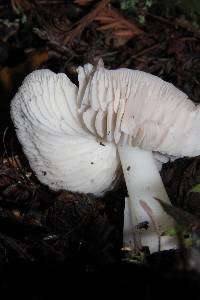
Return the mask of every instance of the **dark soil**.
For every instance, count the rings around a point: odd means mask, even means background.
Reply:
[[[199,244],[200,226],[200,193],[191,190],[200,180],[200,157],[181,159],[164,165],[161,174],[174,208],[164,207],[180,224],[180,249],[176,251],[167,251],[146,256],[142,263],[139,259],[121,251],[122,243],[124,200],[126,193],[126,188],[123,181],[116,190],[109,193],[99,200],[92,196],[68,192],[53,192],[39,183],[30,169],[15,135],[9,112],[9,104],[25,76],[36,68],[48,68],[55,72],[64,72],[77,84],[76,66],[89,62],[96,63],[101,56],[107,68],[125,67],[142,70],[156,75],[173,84],[188,94],[194,102],[200,102],[200,30],[190,15],[187,15],[175,1],[148,1],[135,1],[136,5],[128,6],[128,1],[114,1],[108,6],[108,1],[46,1],[38,0],[32,1],[24,0],[6,1],[0,0],[0,148],[1,152],[0,173],[0,299],[19,299],[65,299],[72,293],[73,297],[79,295],[96,297],[130,295],[141,299],[172,298],[188,299],[200,292],[200,248]],[[186,248],[185,236],[189,236],[192,246]],[[96,6],[101,2],[102,9],[96,14]],[[111,18],[110,9],[116,13]],[[105,14],[109,20],[105,24]],[[199,16],[195,16],[196,23]]]

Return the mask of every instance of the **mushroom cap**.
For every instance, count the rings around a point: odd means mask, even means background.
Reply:
[[[11,116],[15,126],[18,138],[29,161],[31,167],[41,182],[47,185],[54,190],[59,190],[61,189],[87,193],[92,193],[96,195],[101,195],[107,190],[112,188],[118,176],[119,160],[115,145],[106,142],[102,143],[95,136],[91,135],[83,125],[77,109],[77,100],[78,90],[77,86],[72,83],[65,74],[56,74],[48,70],[38,70],[27,76],[11,103]]]
[[[196,156],[200,154],[200,106],[196,106],[192,101],[188,99],[188,96],[173,85],[151,74],[140,71],[127,69],[109,70],[105,69],[101,61],[99,65],[95,68],[90,65],[78,68],[79,80],[83,82],[78,98],[79,111],[86,126],[91,133],[109,142],[114,142],[117,144],[128,144],[134,146],[138,146],[143,149],[158,152],[169,157],[176,158],[187,156]]]

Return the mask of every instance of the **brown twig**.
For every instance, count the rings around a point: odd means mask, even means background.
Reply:
[[[85,16],[74,25],[75,26],[69,34],[65,39],[64,41],[64,45],[66,45],[67,44],[69,46],[73,43],[74,39],[81,34],[85,27],[87,27],[101,12],[105,7],[109,4],[110,0],[101,0],[103,1],[99,1],[95,8],[92,10]]]
[[[120,12],[113,8],[109,8],[111,9],[106,9],[102,11],[100,15],[95,18],[95,20],[99,21],[102,25],[98,28],[98,30],[103,31],[110,29],[115,29],[116,33],[120,36],[129,35],[131,34],[131,36],[139,34],[144,34],[144,31],[139,28],[131,21],[130,21],[123,16]]]
[[[46,5],[44,4],[50,5],[59,4],[63,4],[66,2],[63,0],[50,0],[52,1],[46,0],[37,0],[33,1],[27,0],[11,0],[11,5],[12,9],[16,11],[21,10],[30,10],[32,7],[32,5]]]
[[[144,31],[137,26],[133,21],[129,20],[123,16],[120,12],[112,7],[105,9],[95,18],[95,21],[98,21],[101,25],[96,29],[100,31],[112,30],[112,32],[116,40],[116,46],[121,46],[128,42],[129,40],[135,36],[144,34]]]
[[[62,45],[54,40],[50,39],[50,38],[47,33],[47,32],[38,28],[34,28],[33,31],[38,37],[47,42],[48,45],[54,50],[64,56],[69,57],[77,57],[76,53],[71,49],[63,45]]]
[[[136,53],[132,55],[123,63],[123,67],[125,67],[129,66],[131,62],[133,59],[137,59],[139,57],[147,54],[153,50],[158,48],[162,47],[163,43],[161,42],[154,44]]]
[[[6,143],[5,141],[7,132],[9,128],[7,127],[4,132],[3,137],[3,143],[4,151],[6,158],[6,160],[9,166],[14,172],[17,175],[29,185],[34,186],[34,185],[30,179],[28,178],[26,174],[23,170],[22,165],[21,167],[20,163],[12,153],[11,158],[9,155],[7,149]],[[3,159],[2,164],[4,161]],[[16,167],[13,166],[15,165]]]
[[[185,29],[190,32],[194,34],[197,38],[200,38],[200,30],[193,26],[188,20],[181,18],[179,18],[175,19],[175,22],[167,19],[163,17],[148,13],[147,14],[147,15],[157,20],[172,26],[176,28],[179,27],[183,29]]]
[[[4,129],[3,138],[3,146],[5,155],[9,165],[11,168],[12,169],[15,171],[13,167],[11,160],[10,162],[10,157],[9,157],[6,145],[5,138],[6,140],[6,135],[8,131],[9,128],[7,126],[5,130]]]
[[[161,236],[158,223],[157,222],[155,218],[154,219],[154,214],[151,208],[150,207],[145,201],[141,200],[140,199],[140,203],[142,207],[149,217],[158,236],[158,251],[160,251],[161,242],[160,240]]]
[[[94,0],[74,0],[74,3],[79,5],[82,6],[86,6],[92,3]]]

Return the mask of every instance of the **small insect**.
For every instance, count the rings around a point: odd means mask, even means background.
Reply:
[[[148,221],[144,221],[144,222],[139,223],[136,225],[136,229],[143,229],[147,230],[149,227],[149,222]]]

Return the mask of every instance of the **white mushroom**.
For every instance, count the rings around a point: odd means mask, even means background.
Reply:
[[[185,94],[170,84],[153,75],[139,71],[126,69],[106,70],[101,62],[96,69],[79,67],[79,79],[84,81],[84,91],[82,87],[78,103],[83,122],[90,132],[105,141],[116,144],[120,157],[129,197],[126,202],[125,213],[124,242],[126,246],[132,247],[133,242],[138,247],[145,246],[149,247],[150,252],[156,252],[159,248],[163,250],[177,247],[176,237],[160,236],[168,229],[174,227],[174,222],[171,217],[166,214],[155,198],[159,198],[166,203],[170,203],[158,170],[153,153],[157,156],[169,158],[170,156],[174,159],[185,156],[197,156],[200,152],[200,146],[199,133],[200,123],[199,108]],[[138,229],[141,223],[148,221],[148,230]]]
[[[48,70],[39,70],[34,72],[27,76],[11,104],[11,116],[15,126],[18,138],[29,161],[31,167],[41,182],[47,185],[53,190],[59,190],[61,189],[94,194],[99,196],[113,187],[116,180],[119,175],[119,160],[115,145],[107,142],[102,143],[94,136],[89,133],[87,129],[82,126],[80,117],[77,110],[77,100],[78,88],[68,78],[65,74],[56,74]],[[80,85],[79,93],[81,89]]]
[[[158,235],[174,225],[173,221],[163,210],[154,198],[154,196],[168,203],[169,201],[153,156],[157,156],[161,162],[171,157],[194,156],[200,154],[200,143],[198,138],[198,129],[200,124],[199,109],[188,99],[186,95],[172,85],[152,75],[142,72],[125,69],[113,70],[105,70],[101,62],[96,68],[89,64],[78,68],[79,89],[74,85],[65,74],[56,74],[47,70],[35,71],[26,78],[11,104],[11,116],[16,128],[17,135],[32,168],[40,181],[54,190],[61,189],[94,194],[99,196],[113,187],[119,175],[119,166],[121,161],[129,196],[129,200],[124,212],[127,216],[127,207],[130,207],[129,216],[125,221],[125,242],[132,247],[133,233],[140,223],[148,221],[149,226],[146,231],[142,230],[139,235],[135,234],[137,247],[148,246],[151,252],[158,251]],[[163,236],[161,240],[161,250],[176,247],[176,239]]]

